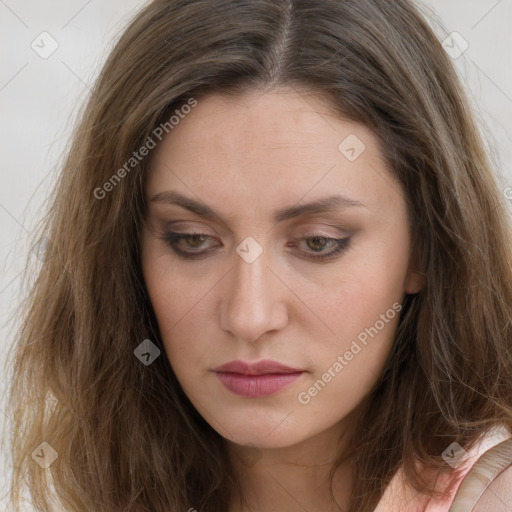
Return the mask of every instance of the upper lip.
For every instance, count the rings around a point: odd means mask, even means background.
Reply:
[[[213,371],[220,372],[227,372],[251,375],[273,374],[282,373],[295,373],[305,371],[300,369],[295,368],[284,365],[276,361],[270,360],[262,360],[254,363],[241,361],[242,360],[235,360],[221,365],[213,369]]]

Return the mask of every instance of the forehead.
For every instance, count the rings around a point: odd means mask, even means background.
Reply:
[[[165,136],[152,157],[147,184],[147,195],[152,196],[166,190],[177,190],[190,196],[194,195],[208,203],[207,199],[215,197],[217,206],[236,201],[254,209],[298,202],[303,196],[312,199],[334,193],[346,196],[380,210],[386,203],[395,201],[400,192],[384,162],[378,139],[366,126],[336,116],[322,98],[306,92],[285,89],[270,93],[252,92],[236,97],[214,94],[199,99],[196,106]]]
[[[252,91],[236,96],[229,96],[221,94],[211,94],[200,99],[194,109],[182,118],[172,132],[176,144],[190,147],[200,143],[202,148],[222,152],[228,146],[231,150],[228,155],[234,155],[239,151],[250,155],[259,149],[290,150],[299,150],[308,142],[307,151],[314,149],[318,142],[325,142],[320,149],[325,150],[328,144],[338,153],[337,140],[342,134],[357,133],[373,150],[377,142],[371,131],[361,124],[342,118],[334,112],[332,107],[324,98],[309,91],[284,88],[268,93]],[[237,142],[244,142],[241,147]],[[287,143],[283,148],[282,143]]]

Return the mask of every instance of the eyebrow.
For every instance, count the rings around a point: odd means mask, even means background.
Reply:
[[[350,207],[367,207],[367,205],[359,201],[351,199],[342,195],[333,195],[327,197],[318,199],[309,203],[298,205],[294,205],[278,210],[273,213],[273,219],[276,223],[291,219],[305,214],[328,213],[338,212]],[[217,211],[203,203],[181,194],[175,191],[165,191],[156,194],[151,198],[150,202],[169,204],[175,204],[196,214],[204,218],[211,219],[219,219],[225,223],[224,219]]]

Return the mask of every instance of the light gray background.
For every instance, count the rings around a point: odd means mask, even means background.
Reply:
[[[53,172],[67,144],[78,107],[87,95],[103,61],[117,36],[133,15],[145,3],[138,0],[39,0],[0,0],[0,155],[1,180],[0,193],[0,334],[3,341],[2,359],[12,342],[12,324],[8,317],[19,300],[22,271],[25,255],[29,253],[28,235],[33,229],[44,198],[49,194]],[[468,91],[496,167],[502,190],[512,185],[512,0],[425,0],[424,4],[434,9],[443,25],[435,29],[441,41],[452,31],[459,32],[470,45],[465,53],[454,61]],[[30,47],[33,41],[41,46],[39,35],[44,31],[49,32],[58,44],[57,50],[45,60]],[[7,464],[4,446],[0,456],[0,508],[5,510],[9,507],[5,497]],[[5,419],[6,425],[15,426],[5,415],[3,399],[0,403],[0,420]],[[0,392],[5,392],[5,379],[1,379]]]

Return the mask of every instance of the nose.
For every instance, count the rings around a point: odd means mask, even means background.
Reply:
[[[234,267],[226,277],[226,288],[223,292],[220,323],[222,329],[230,332],[238,339],[253,343],[266,333],[284,328],[288,321],[288,317],[286,299],[290,291],[276,275],[276,270],[268,268],[265,251],[254,261],[250,264],[236,254]]]

